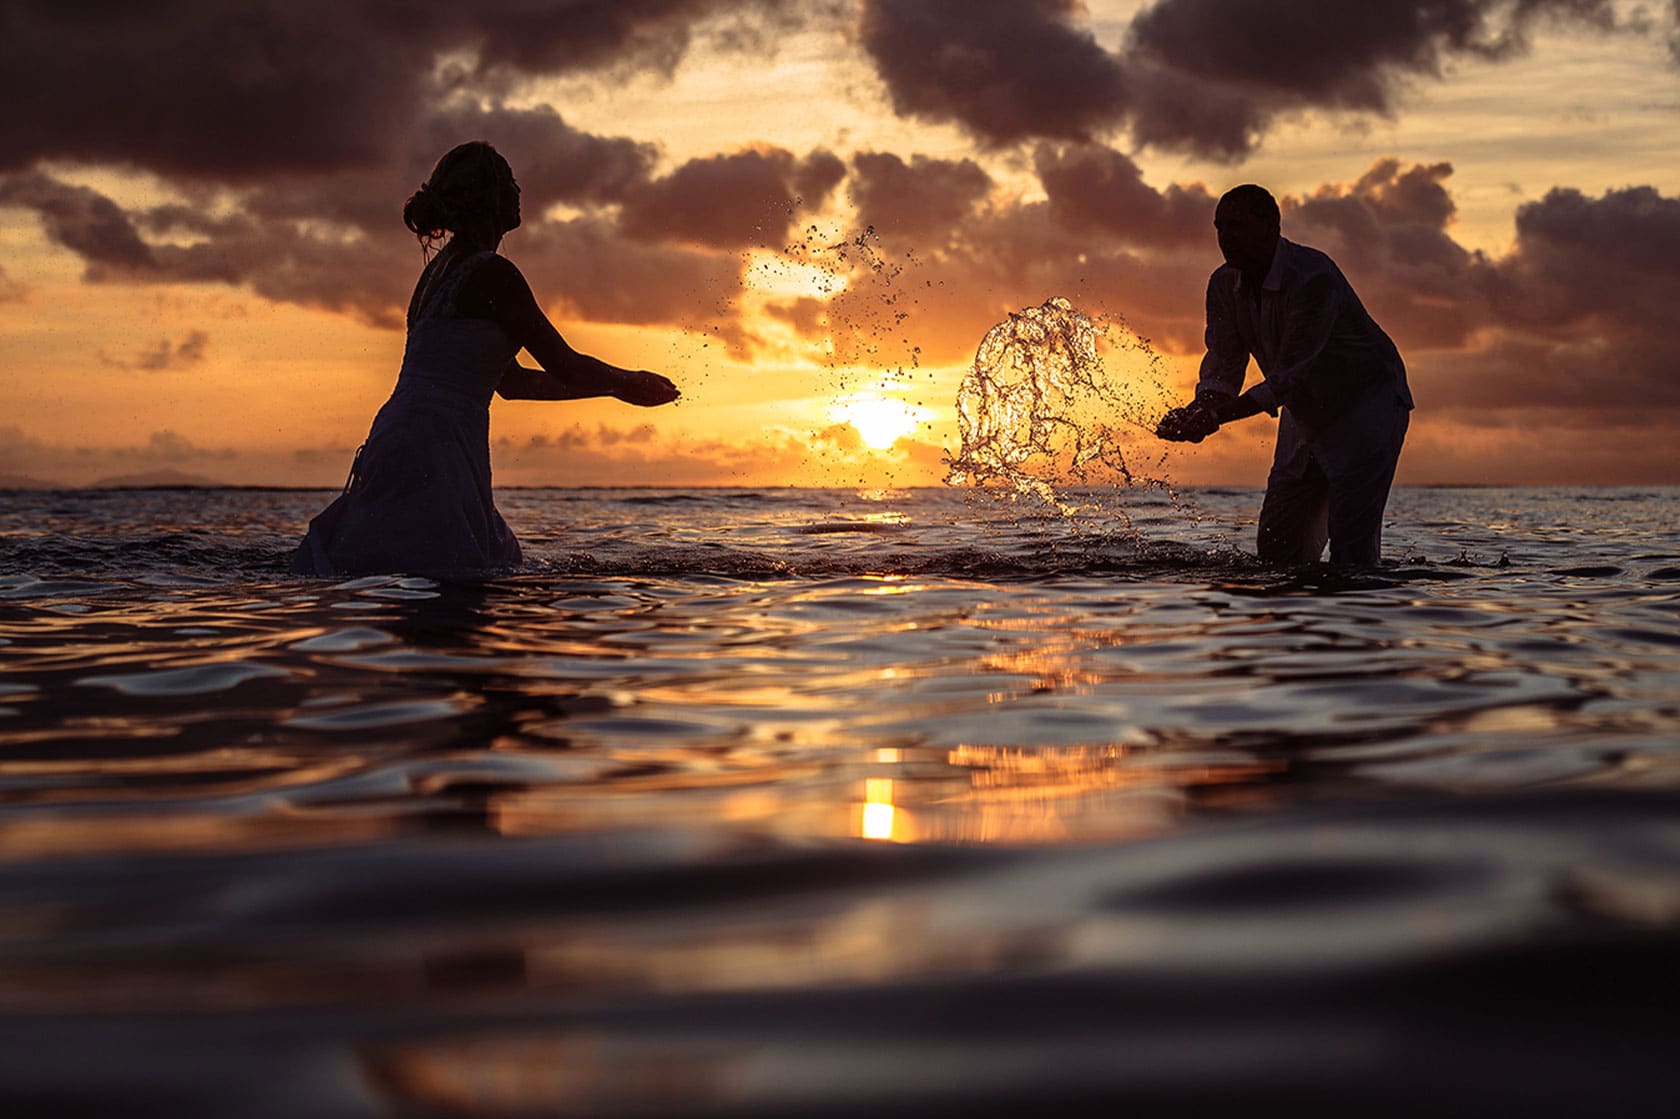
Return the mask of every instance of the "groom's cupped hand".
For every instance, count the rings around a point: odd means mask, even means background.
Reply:
[[[1188,405],[1170,410],[1157,425],[1155,434],[1165,441],[1198,443],[1219,429],[1220,423],[1212,409],[1199,402],[1194,402]]]

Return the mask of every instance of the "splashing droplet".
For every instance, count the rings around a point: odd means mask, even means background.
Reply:
[[[1010,315],[985,333],[956,397],[961,450],[948,459],[947,485],[1004,486],[1017,495],[1036,497],[1067,514],[1074,510],[1056,487],[1100,483],[1165,488],[1165,480],[1140,475],[1128,460],[1127,443],[1137,441],[1128,428],[1150,431],[1167,393],[1158,352],[1121,322],[1088,315],[1060,297]],[[1104,362],[1103,351],[1124,369],[1112,372]]]

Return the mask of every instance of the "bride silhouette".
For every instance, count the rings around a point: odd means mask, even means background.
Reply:
[[[292,563],[295,573],[321,575],[387,573],[470,574],[518,567],[521,547],[492,502],[487,413],[493,393],[508,399],[557,400],[610,396],[642,407],[665,404],[680,395],[669,379],[651,372],[624,370],[574,350],[550,323],[517,266],[495,251],[504,234],[520,226],[519,189],[508,163],[490,144],[476,140],[451,149],[403,208],[404,223],[428,247],[447,233],[450,240],[424,265],[407,310],[407,343],[397,383],[356,454],[344,492],[312,520]],[[515,359],[523,348],[541,367],[523,368]]]

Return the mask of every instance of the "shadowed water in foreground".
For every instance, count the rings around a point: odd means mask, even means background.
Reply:
[[[1680,544],[1674,491],[1401,491],[1387,569],[1359,576],[1266,570],[1242,555],[1256,493],[1132,494],[1122,516],[1044,517],[939,491],[517,491],[502,503],[533,559],[526,571],[466,586],[387,576],[334,583],[285,577],[285,548],[319,494],[14,494],[0,525],[0,1096],[26,1114],[325,1115],[1107,1113],[1129,1104],[1159,1115],[1268,1104],[1312,1112],[1600,1114],[1675,1103],[1670,1063],[1680,882]]]

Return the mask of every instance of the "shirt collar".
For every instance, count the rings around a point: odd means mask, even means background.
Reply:
[[[1274,292],[1281,290],[1284,267],[1285,246],[1291,244],[1285,239],[1280,237],[1266,276],[1262,284],[1262,290]],[[1243,278],[1239,271],[1236,282],[1236,291],[1241,292],[1243,288]]]

